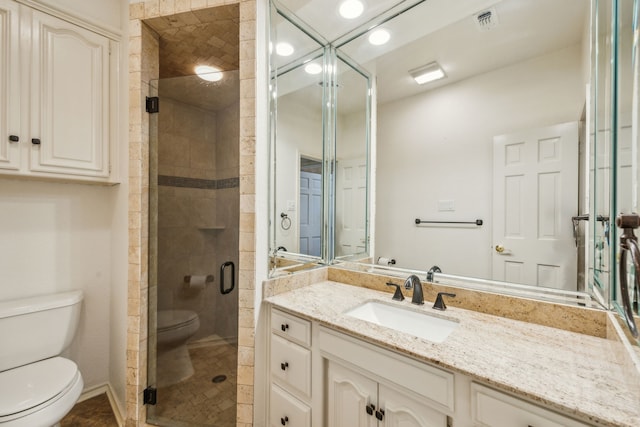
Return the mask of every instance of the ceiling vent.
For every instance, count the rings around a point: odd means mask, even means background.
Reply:
[[[486,10],[479,12],[473,16],[475,22],[477,26],[480,31],[488,31],[493,28],[497,26],[498,22],[498,18],[494,7]]]

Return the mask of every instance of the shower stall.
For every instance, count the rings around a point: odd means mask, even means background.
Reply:
[[[154,425],[171,426],[208,426],[223,427],[236,425],[238,297],[236,268],[239,256],[239,82],[238,70],[221,72],[217,81],[207,81],[196,75],[166,78],[152,81],[147,106],[150,111],[149,266],[149,308],[148,387],[146,394],[148,401],[147,422]]]

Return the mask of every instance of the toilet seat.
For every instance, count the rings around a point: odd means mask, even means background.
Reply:
[[[187,326],[195,322],[198,318],[197,313],[187,310],[160,310],[157,314],[157,328],[158,332],[167,332]]]
[[[73,361],[60,357],[55,357],[45,360],[0,372],[0,393],[3,397],[0,401],[0,425],[16,427],[26,426],[51,425],[59,421],[73,406],[82,392],[83,381],[77,366]]]

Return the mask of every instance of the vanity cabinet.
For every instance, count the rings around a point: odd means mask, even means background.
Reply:
[[[280,426],[311,427],[311,378],[312,374],[311,357],[311,322],[301,319],[279,310],[273,309],[271,313],[270,352],[269,363],[271,380],[269,413],[270,427]]]
[[[269,426],[388,427],[530,427],[584,427],[589,425],[480,383],[466,375],[449,371],[364,341],[272,307],[270,311],[269,350]]]
[[[452,373],[425,365],[391,352],[375,347],[322,327],[319,333],[319,348],[326,361],[326,379],[325,390],[327,414],[327,425],[339,427],[355,426],[386,427],[396,426],[417,427],[427,426],[444,427],[448,425],[448,413],[453,412],[454,378]]]
[[[111,56],[111,51],[117,52],[117,42],[81,26],[10,0],[0,0],[0,100],[1,104],[0,131],[0,174],[33,178],[50,178],[66,180],[111,183],[115,177],[111,162],[114,160],[115,144],[110,144],[115,116],[111,110],[115,101],[117,54]]]
[[[588,425],[545,409],[538,406],[476,383],[471,383],[472,417],[476,426],[498,427],[527,426],[544,427],[584,427]]]

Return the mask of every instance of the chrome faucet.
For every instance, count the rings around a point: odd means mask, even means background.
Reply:
[[[423,294],[422,285],[419,278],[415,275],[410,275],[406,280],[404,284],[405,289],[413,289],[412,302],[413,304],[422,305],[424,304],[424,299]]]

